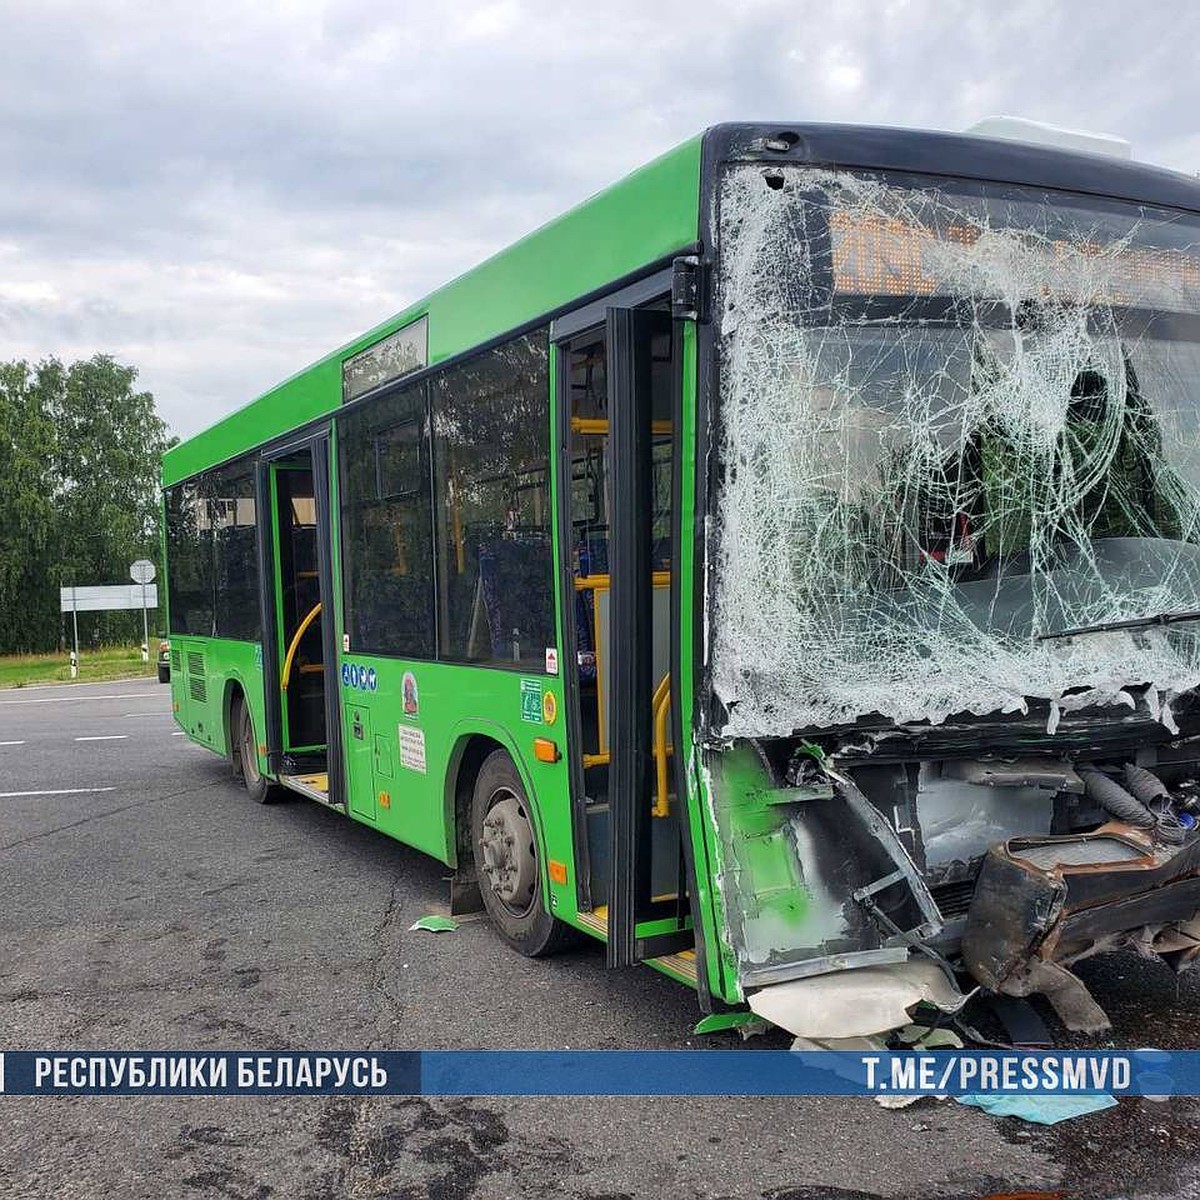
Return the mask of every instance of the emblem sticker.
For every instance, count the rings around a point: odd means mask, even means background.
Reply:
[[[402,698],[403,712],[406,717],[415,718],[419,715],[419,694],[417,682],[412,671],[405,671],[402,680]]]

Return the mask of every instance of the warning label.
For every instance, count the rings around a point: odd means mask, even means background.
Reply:
[[[400,764],[404,767],[423,774],[427,773],[425,737],[423,730],[400,724],[398,728],[399,752]]]

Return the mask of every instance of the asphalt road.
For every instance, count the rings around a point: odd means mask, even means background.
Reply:
[[[354,1048],[738,1046],[736,1034],[696,1040],[692,993],[646,968],[607,973],[597,947],[534,963],[507,950],[480,919],[447,934],[409,932],[412,921],[445,905],[447,884],[439,864],[304,800],[264,807],[250,804],[221,761],[175,734],[166,687],[135,682],[0,691],[0,1048]],[[1200,1195],[1200,1105],[1136,1101],[1047,1130],[935,1100],[888,1112],[867,1099],[504,1100],[41,1098],[0,1097],[0,1197],[194,1197],[261,1198],[573,1196],[761,1197],[770,1200],[975,1197],[1016,1189],[1062,1190],[1069,1197]],[[1087,981],[1116,1019],[1115,1045],[1200,1045],[1200,983],[1126,957],[1090,966]]]

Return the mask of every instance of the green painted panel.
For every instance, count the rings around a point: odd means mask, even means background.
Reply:
[[[170,673],[173,708],[177,722],[193,741],[226,757],[231,752],[224,720],[232,689],[238,688],[248,699],[259,744],[265,741],[265,723],[261,647],[256,643],[173,635],[171,639],[172,653],[179,651],[180,669]],[[260,755],[260,769],[265,769],[265,755]]]
[[[373,823],[380,830],[453,865],[455,854],[452,792],[446,774],[458,748],[473,735],[488,737],[508,750],[534,799],[547,857],[572,862],[571,823],[565,757],[553,765],[535,760],[532,740],[539,736],[555,738],[562,749],[561,682],[558,678],[499,669],[443,663],[417,662],[350,653],[340,655],[337,683],[340,687],[350,792],[354,798],[375,787],[374,762],[386,747],[393,765],[388,807],[377,806]],[[374,732],[376,754],[354,754],[356,714],[370,714],[366,729]],[[524,705],[532,684],[556,698],[535,721]],[[352,815],[360,817],[358,800],[352,799]],[[553,707],[555,721],[547,723],[544,716]],[[573,895],[568,909],[574,913]]]

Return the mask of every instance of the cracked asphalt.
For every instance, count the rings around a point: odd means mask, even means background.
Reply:
[[[448,891],[440,864],[302,799],[266,808],[251,804],[218,759],[173,733],[167,688],[139,682],[0,691],[0,781],[0,1047],[16,1049],[597,1047],[693,1047],[694,997],[648,968],[608,973],[595,946],[533,963],[505,949],[481,918],[441,936],[408,930],[414,920],[444,905]],[[1124,1101],[1115,1109],[1047,1130],[939,1101],[888,1112],[866,1099],[509,1099],[1,1098],[0,1103],[0,1197],[24,1197],[439,1198],[567,1196],[596,1199],[641,1195],[817,1200],[969,1198],[1018,1189],[1058,1191],[1071,1198],[1200,1196],[1200,1109],[1194,1101]],[[1114,1017],[1116,1045],[1199,1045],[1200,985],[1150,964],[1120,957],[1088,966],[1087,980]],[[736,1047],[736,1035],[721,1035],[702,1044]]]

